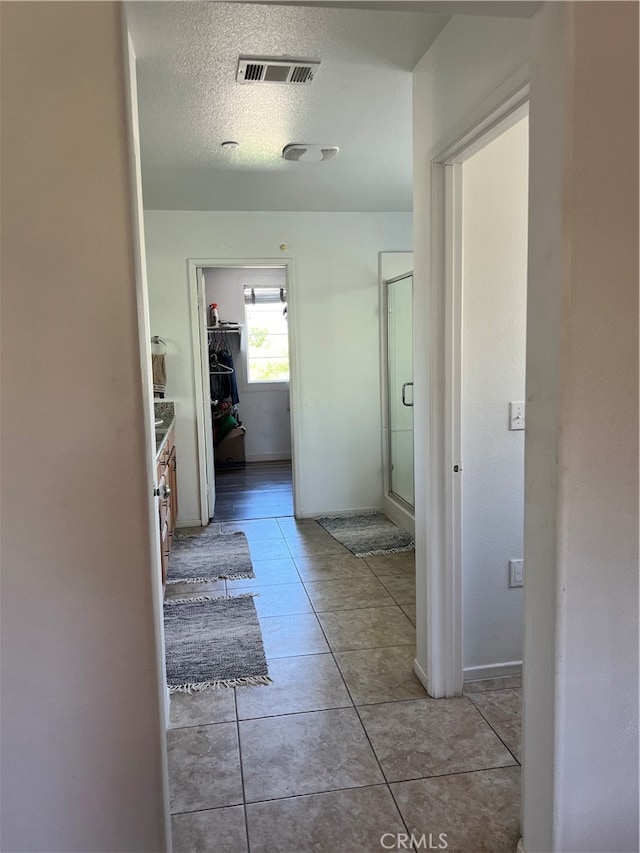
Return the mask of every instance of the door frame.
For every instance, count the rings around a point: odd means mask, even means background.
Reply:
[[[154,404],[151,349],[151,332],[145,238],[138,109],[138,98],[135,49],[123,15],[122,24],[122,37],[127,107],[127,128],[131,189],[131,229],[135,274],[141,384],[144,422],[144,450],[147,473],[146,486],[148,498],[148,533],[150,545],[149,581],[151,594],[155,645],[154,649],[158,697],[158,728],[160,735],[158,746],[160,756],[161,816],[166,849],[171,852],[172,845],[168,752],[166,734],[169,727],[170,713],[170,696],[167,681],[165,659],[165,637],[163,611],[163,595],[159,526],[159,500],[155,493],[157,468],[156,453]],[[154,726],[154,720],[148,724]]]
[[[426,554],[416,553],[417,565],[424,565],[424,583],[419,583],[417,590],[417,648],[414,671],[430,695],[437,698],[461,695],[463,687],[462,551],[461,482],[463,463],[461,456],[462,347],[462,164],[468,159],[527,115],[529,110],[528,69],[524,68],[508,80],[465,125],[466,129],[444,144],[430,157],[431,185],[429,202],[431,214],[431,251],[428,289],[429,325],[428,408],[430,415],[423,432],[427,450],[427,504]]]
[[[299,425],[297,391],[298,362],[296,340],[296,313],[293,258],[266,259],[246,258],[214,258],[210,259],[188,259],[188,273],[192,347],[196,404],[196,426],[201,524],[206,527],[213,514],[213,506],[209,509],[209,477],[214,475],[214,460],[208,451],[207,428],[211,429],[211,415],[205,411],[205,400],[209,400],[208,344],[204,282],[197,271],[212,268],[267,269],[284,269],[286,278],[289,357],[290,374],[289,381],[289,394],[292,464],[293,512],[297,516],[297,497],[300,492],[298,480],[300,468],[298,456],[299,450],[297,439]]]

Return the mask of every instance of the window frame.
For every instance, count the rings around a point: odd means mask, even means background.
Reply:
[[[289,304],[288,284],[286,277],[283,286],[286,292],[286,302],[273,303],[287,308],[287,318],[285,322],[289,375],[287,379],[265,380],[251,380],[249,369],[249,345],[250,325],[247,311],[249,304],[244,302],[244,325],[243,330],[244,344],[242,348],[244,375],[243,390],[250,393],[254,391],[267,390],[289,390],[291,378],[291,345],[288,321]],[[272,283],[247,282],[242,288],[251,286],[257,289],[277,287]]]

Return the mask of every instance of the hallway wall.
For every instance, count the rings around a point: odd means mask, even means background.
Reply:
[[[138,326],[124,47],[121,3],[2,3],[2,577],[1,850],[6,851],[140,851],[166,850],[162,756],[165,751],[154,627],[150,518],[151,472],[147,467],[143,394]]]
[[[505,94],[505,83],[531,80],[530,197],[527,323],[527,375],[523,816],[523,852],[618,851],[638,850],[638,42],[637,3],[545,3],[530,21],[454,18],[420,62],[414,76],[414,203],[416,314],[437,333],[442,310],[441,294],[429,291],[430,160],[484,114],[491,93]],[[430,510],[428,485],[416,495],[418,615],[426,604],[427,537],[439,520]],[[416,349],[416,416],[442,400],[441,374],[431,377],[429,358],[442,342],[431,340]],[[427,625],[418,618],[418,663],[427,667]],[[417,466],[427,468],[430,435],[421,435]],[[427,471],[436,490],[445,482],[444,470]]]
[[[531,128],[527,382],[525,584],[524,776],[524,850],[627,853],[638,850],[638,233],[638,7],[637,3],[546,3],[534,18],[530,124]]]
[[[382,502],[378,306],[378,251],[411,249],[412,213],[211,212],[146,211],[145,220],[152,333],[161,335],[169,344],[167,397],[176,401],[178,451],[180,467],[179,492],[180,524],[199,523],[195,393],[187,267],[187,259],[293,258],[294,262],[290,310],[296,317],[297,396],[291,400],[298,417],[297,432],[300,492],[297,496],[300,514],[313,516],[325,512],[380,507]]]

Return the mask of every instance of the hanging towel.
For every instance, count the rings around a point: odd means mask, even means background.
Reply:
[[[166,388],[166,375],[165,354],[152,354],[152,374],[153,378],[154,394],[163,396]]]

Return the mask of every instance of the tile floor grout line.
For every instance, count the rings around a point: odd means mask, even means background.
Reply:
[[[382,774],[384,780],[387,788],[402,822],[408,835],[410,834],[408,825],[399,807],[393,792],[391,789],[390,784],[377,753],[362,719],[357,705],[354,702],[354,706],[363,731]]]
[[[371,605],[370,607],[352,607],[318,610],[314,607],[314,612],[318,614],[327,613],[345,613],[352,612],[357,610],[366,609],[377,609],[375,605]],[[387,607],[394,606],[401,607],[394,600],[392,604],[381,604],[380,607]],[[312,605],[313,607],[313,603],[311,600]]]
[[[408,647],[415,646],[414,642],[410,643],[397,643],[394,645],[372,646],[353,648],[346,648],[336,649],[334,653],[369,651],[373,651],[391,648],[402,647]],[[271,660],[279,660],[305,656],[320,655],[329,653],[333,654],[334,652],[329,645],[329,651],[325,650],[313,652],[314,651],[307,651],[296,654],[287,654],[277,657],[273,655],[269,656]],[[316,615],[312,613],[296,614],[294,615]],[[287,618],[285,617],[264,617],[267,618]]]
[[[507,687],[493,688],[485,690],[476,690],[465,692],[465,689],[463,685],[463,695],[469,696],[478,694],[483,695],[490,693],[501,692],[507,690],[516,690],[523,688],[520,686],[515,686]],[[468,682],[471,683],[476,683],[474,682]]]
[[[472,705],[481,717],[484,720],[501,742],[505,748],[517,763],[519,767],[522,766],[521,761],[516,757],[511,749],[507,744],[502,737],[494,727],[492,723],[488,720],[482,712],[468,696],[465,697],[468,698]]]
[[[266,803],[270,803],[286,801],[293,799],[299,799],[303,797],[307,797],[333,793],[347,792],[377,787],[388,787],[387,782],[379,782],[363,785],[356,785],[345,788],[331,788],[324,790],[295,794],[290,794],[286,796],[268,798],[263,800],[249,801],[245,805],[256,805]],[[182,814],[190,814],[195,812],[183,812]],[[206,810],[195,810],[197,811],[205,811]]]
[[[293,717],[308,714],[322,713],[331,711],[350,710],[356,706],[352,704],[350,705],[341,705],[324,708],[318,708],[309,710],[297,711],[290,711],[279,713],[239,719],[242,722],[249,722],[257,720],[272,719],[276,719],[284,717]]]
[[[515,764],[501,765],[449,772],[435,775],[414,777],[389,782],[390,785],[397,785],[430,780],[448,778],[473,774],[482,773],[513,768],[521,769],[521,765],[518,763]]]
[[[184,730],[187,729],[204,728],[208,727],[228,724],[237,722],[237,715],[236,718],[228,720],[222,720],[211,722],[199,723],[195,723],[182,726],[173,726],[168,731]],[[222,688],[233,690],[236,688]]]
[[[384,781],[362,785],[356,785],[346,788],[342,787],[296,794],[289,794],[285,796],[268,798],[263,800],[249,801],[245,803],[233,803],[229,805],[175,812],[170,815],[173,817],[186,814],[195,814],[205,811],[214,811],[244,805],[252,805],[283,801],[304,797],[320,795],[328,793],[346,792],[368,788],[381,787],[390,788],[391,785],[399,785],[468,775],[485,773],[489,772],[514,768],[521,769],[521,765],[517,764],[502,765],[450,772],[436,775],[413,777],[395,781],[387,782],[385,777]]]
[[[293,716],[320,711],[347,710],[352,707],[357,709],[373,707],[386,704],[396,705],[403,702],[423,701],[423,697],[414,697],[398,699],[388,699],[366,702],[356,702],[347,684],[338,662],[333,653],[324,652],[313,656],[331,655],[333,657],[344,685],[348,693],[352,703],[351,705],[332,705],[328,707],[311,709],[306,711],[290,711],[272,714],[265,714],[249,717],[240,717],[236,708],[237,718],[230,720],[220,720],[207,723],[196,723],[182,726],[178,725],[171,726],[171,730],[182,730],[190,728],[197,728],[220,725],[231,722],[246,722],[254,720],[269,719],[288,716]],[[493,727],[490,722],[483,717],[506,748],[511,754],[515,761],[520,762]],[[272,661],[286,660],[291,658],[271,658]],[[409,646],[383,647],[386,648],[409,648]],[[433,699],[429,695],[425,693],[424,699]],[[305,654],[298,657],[306,657],[312,655]],[[457,775],[454,773],[438,775]],[[456,771],[460,772],[476,772],[474,771]],[[428,776],[417,778],[433,778]]]
[[[365,737],[381,773],[385,786],[391,797],[401,821],[408,835],[409,829],[402,813],[399,808],[381,764],[380,760],[374,748],[368,733],[364,725],[353,696],[340,667],[333,650],[331,650],[334,663],[343,681],[344,685],[351,700],[356,714]],[[330,648],[329,640],[325,633],[322,625],[320,624],[321,629]]]
[[[400,609],[400,606],[395,601],[391,601],[391,603],[383,603],[361,606],[345,608],[340,610],[328,611],[318,611],[321,612],[352,612],[358,610],[371,610],[388,609],[392,608],[396,609]]]
[[[250,853],[250,847],[247,815],[246,806],[246,797],[244,777],[244,769],[242,759],[242,750],[240,732],[240,722],[238,716],[238,708],[236,688],[229,688],[234,690],[234,704],[236,720],[236,729],[238,741],[238,752],[240,776],[242,791],[242,802],[245,825],[245,833],[247,844],[247,851]]]

